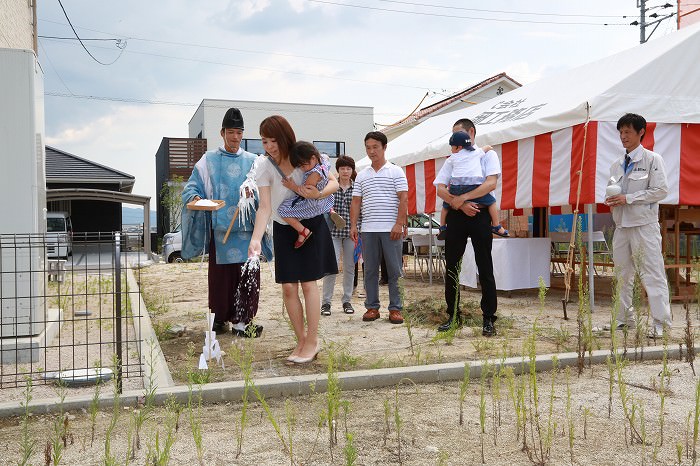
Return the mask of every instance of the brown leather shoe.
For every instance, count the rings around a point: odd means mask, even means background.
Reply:
[[[362,320],[365,321],[373,321],[379,318],[380,316],[378,309],[368,309],[364,314]]]
[[[390,310],[389,313],[389,321],[393,324],[400,324],[404,322],[404,320],[399,310]]]

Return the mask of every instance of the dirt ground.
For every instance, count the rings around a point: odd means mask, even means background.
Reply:
[[[354,293],[352,303],[356,312],[350,316],[342,312],[339,279],[332,304],[332,316],[321,316],[319,332],[324,348],[315,362],[304,366],[287,366],[285,360],[295,346],[294,336],[282,306],[281,287],[274,283],[272,265],[262,264],[260,303],[256,321],[265,327],[261,337],[255,340],[254,376],[258,378],[324,372],[327,364],[327,350],[331,344],[340,358],[340,370],[350,370],[475,360],[498,356],[519,356],[523,354],[523,342],[537,318],[539,354],[570,351],[576,351],[578,330],[576,315],[578,308],[577,296],[574,289],[567,309],[570,320],[564,320],[562,306],[563,290],[549,290],[541,307],[537,290],[499,292],[498,305],[497,338],[481,337],[480,290],[461,290],[462,311],[468,325],[457,331],[454,337],[436,332],[437,325],[445,319],[444,284],[439,278],[431,285],[413,275],[413,266],[409,261],[403,281],[405,317],[411,324],[394,325],[388,322],[388,287],[380,286],[381,318],[373,322],[362,322],[363,298]],[[142,292],[159,334],[163,351],[176,383],[185,383],[197,365],[204,341],[207,306],[207,264],[186,263],[182,264],[157,264],[141,270],[140,276]],[[217,337],[224,352],[225,369],[211,363],[207,377],[209,381],[238,380],[242,377],[231,357],[233,343],[242,348],[242,339],[229,333]],[[592,325],[601,328],[611,321],[610,280],[598,284],[600,295],[596,294]],[[673,304],[674,326],[669,344],[677,347],[684,335],[685,311],[681,305]],[[597,332],[594,341],[594,350],[610,347],[609,332]],[[627,343],[629,347],[659,344],[642,336],[635,346],[635,338],[631,331]],[[175,324],[186,327],[180,336],[172,337],[166,330]],[[691,315],[693,325],[698,326],[696,310]]]
[[[624,387],[630,411],[636,406],[634,425],[644,443],[630,443],[629,424],[624,417],[619,384],[614,383],[611,410],[609,414],[609,378],[606,366],[595,366],[580,377],[564,372],[538,374],[539,415],[542,437],[538,435],[531,399],[532,385],[524,379],[524,400],[528,415],[527,450],[523,450],[523,429],[516,429],[517,420],[507,378],[502,378],[498,392],[486,381],[472,380],[467,387],[464,402],[464,424],[459,424],[460,382],[416,386],[407,382],[396,388],[340,392],[337,398],[341,407],[336,421],[338,442],[331,449],[327,423],[320,421],[328,408],[327,393],[269,401],[269,415],[279,427],[279,436],[262,405],[255,400],[247,406],[247,422],[243,431],[240,457],[235,457],[242,407],[241,402],[202,406],[198,413],[195,403],[191,416],[186,407],[157,408],[149,414],[140,432],[140,447],[128,462],[127,445],[134,445],[134,417],[137,412],[132,406],[119,409],[110,445],[117,464],[165,464],[146,460],[149,455],[169,453],[169,465],[246,465],[253,464],[276,465],[290,464],[303,465],[355,464],[360,465],[480,465],[482,458],[482,438],[485,464],[524,465],[538,463],[535,449],[550,436],[551,442],[547,464],[692,464],[695,406],[694,389],[696,381],[688,364],[674,361],[668,365],[668,373],[661,391],[661,363],[638,363],[624,368]],[[106,432],[113,416],[111,410],[97,414],[95,441],[91,446],[91,426],[89,414],[82,412],[68,414],[67,446],[62,451],[61,463],[75,465],[104,464]],[[18,464],[23,423],[20,418],[0,420],[0,464]],[[56,416],[33,416],[28,424],[28,439],[37,443],[29,464],[43,464],[45,446],[55,438]],[[197,449],[192,430],[192,425],[201,427],[202,461],[198,463]],[[483,435],[480,420],[482,386],[484,414]],[[355,452],[355,462],[347,461],[351,445]],[[171,448],[164,447],[170,432]],[[660,393],[666,394],[662,411]],[[353,437],[348,443],[346,432]],[[515,386],[523,379],[515,378]]]
[[[480,464],[483,456],[485,464],[692,464],[694,418],[696,414],[696,379],[688,362],[670,361],[664,376],[662,362],[630,363],[611,378],[606,365],[586,369],[581,376],[565,371],[537,374],[535,385],[529,377],[473,379],[464,387],[464,424],[459,425],[460,381],[416,386],[408,380],[395,388],[335,392],[337,444],[330,446],[327,416],[329,393],[266,401],[267,409],[251,394],[243,436],[238,436],[244,403],[237,401],[191,409],[173,404],[150,411],[140,433],[140,449],[129,455],[127,445],[135,445],[135,417],[145,408],[129,406],[97,413],[94,444],[91,440],[92,424],[87,410],[68,414],[68,423],[56,423],[57,415],[31,416],[26,431],[21,418],[0,420],[0,464],[18,464],[22,432],[35,447],[29,463],[42,464],[47,445],[59,437],[61,424],[67,428],[61,462],[65,464],[104,464],[109,424],[115,418],[109,450],[119,464],[154,464],[154,454],[172,464],[280,464],[313,465],[338,464],[375,465]],[[436,339],[436,324],[443,320],[442,289],[440,282],[431,286],[408,275],[404,281],[406,313],[413,324],[391,325],[385,318],[371,323],[361,322],[362,298],[354,297],[355,315],[343,315],[336,297],[332,316],[320,319],[324,348],[316,362],[305,366],[285,366],[284,359],[294,346],[293,336],[282,311],[279,286],[274,284],[268,267],[264,268],[258,323],[266,326],[261,339],[249,340],[219,335],[227,369],[216,367],[205,373],[195,369],[203,341],[206,305],[206,264],[162,264],[143,268],[139,279],[172,373],[179,383],[241,379],[241,371],[231,356],[247,342],[254,344],[253,378],[327,371],[329,354],[335,355],[342,370],[455,361],[483,360],[492,357],[524,355],[523,345],[537,320],[535,337],[537,353],[576,350],[576,319],[562,319],[561,291],[550,291],[541,307],[536,290],[499,295],[498,337],[487,339],[480,335],[479,292],[461,292],[470,324],[450,338]],[[522,404],[527,414],[526,449],[514,406],[518,387],[522,387]],[[674,304],[674,327],[669,345],[677,347],[683,335],[684,311]],[[591,322],[598,327],[610,319],[610,302],[599,298]],[[610,337],[599,331],[593,346],[607,349]],[[202,457],[200,462],[192,426],[201,432]],[[176,324],[187,327],[180,336],[172,336],[167,329]],[[549,456],[544,462],[539,447],[550,438]],[[623,414],[625,405],[637,438],[632,443],[630,421]],[[577,303],[568,304],[569,315],[575,316]],[[241,455],[236,457],[237,439],[241,440]],[[382,301],[386,302],[387,287],[381,287]],[[643,337],[637,344],[654,344]],[[691,323],[698,325],[694,307]]]

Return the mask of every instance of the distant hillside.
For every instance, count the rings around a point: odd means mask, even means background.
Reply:
[[[143,207],[130,207],[122,206],[122,225],[137,225],[143,223]],[[150,220],[151,226],[156,226],[156,211],[151,210],[150,215]]]

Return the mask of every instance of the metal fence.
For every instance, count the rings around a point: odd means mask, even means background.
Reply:
[[[34,386],[62,381],[69,385],[89,382],[102,375],[112,375],[120,391],[124,380],[131,378],[141,378],[143,371],[141,317],[146,310],[141,308],[138,288],[134,285],[139,279],[140,264],[149,258],[142,250],[143,240],[141,233],[79,233],[67,238],[49,234],[0,234],[0,299],[2,312],[0,322],[0,389],[22,387],[30,381]]]

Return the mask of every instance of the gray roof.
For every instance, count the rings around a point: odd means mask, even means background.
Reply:
[[[45,162],[47,183],[118,183],[125,187],[130,191],[135,181],[135,177],[120,171],[54,148],[49,146],[45,146],[46,159]]]

